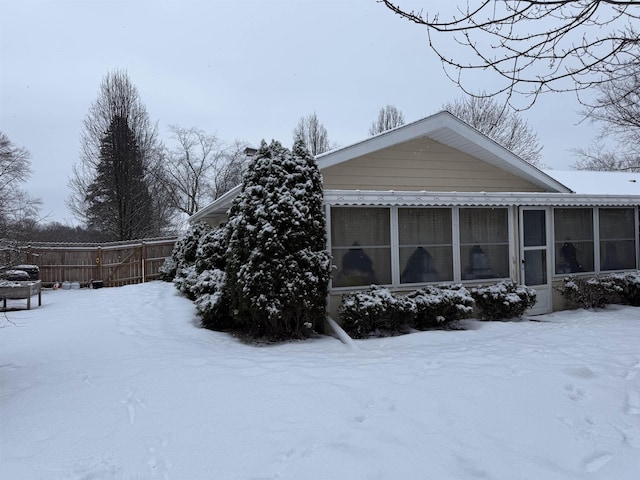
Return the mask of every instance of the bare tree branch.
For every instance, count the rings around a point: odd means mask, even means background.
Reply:
[[[173,147],[166,149],[166,159],[164,173],[164,184],[170,203],[179,211],[191,216],[207,203],[213,200],[241,182],[242,161],[244,158],[243,151],[246,146],[244,142],[237,141],[228,146],[223,144],[214,134],[209,134],[197,128],[183,128],[172,124],[170,128]]]
[[[26,148],[15,146],[6,134],[0,131],[0,238],[10,236],[15,239],[19,232],[19,226],[21,222],[37,219],[41,201],[29,195],[21,186],[30,178],[31,170],[30,153]]]
[[[492,139],[533,165],[540,166],[542,147],[536,134],[518,112],[510,111],[494,99],[488,96],[484,91],[474,96],[470,96],[444,104],[443,108],[447,110]]]
[[[427,29],[429,45],[439,58],[448,77],[462,88],[465,93],[472,95],[477,80],[474,71],[489,71],[494,73],[492,96],[504,94],[511,106],[517,109],[529,108],[542,93],[575,91],[583,103],[589,103],[579,93],[622,75],[621,67],[640,62],[640,40],[636,24],[640,16],[640,1],[601,0],[484,0],[480,2],[452,3],[456,10],[444,14],[403,9],[400,4],[386,0],[378,0],[395,14]],[[515,103],[524,99],[524,105]]]
[[[399,126],[404,125],[405,121],[403,113],[393,105],[387,105],[379,110],[377,119],[371,125],[369,129],[369,135],[373,136]]]

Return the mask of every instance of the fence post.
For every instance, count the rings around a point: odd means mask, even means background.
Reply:
[[[102,275],[102,253],[101,246],[98,246],[97,249],[96,263],[97,267],[97,278],[95,279],[103,280]]]
[[[144,241],[142,241],[141,246],[141,267],[142,279],[142,283],[145,283],[146,281],[146,245]]]

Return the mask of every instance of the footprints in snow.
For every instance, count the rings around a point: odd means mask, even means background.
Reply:
[[[627,396],[626,413],[630,415],[640,415],[640,394],[635,391],[627,390]]]
[[[173,464],[165,458],[161,451],[166,449],[169,440],[165,437],[162,437],[159,448],[154,447],[150,447],[149,450],[150,457],[147,464],[151,471],[152,478],[158,478],[164,480],[168,480],[169,471],[173,466]]]
[[[630,368],[627,372],[625,378],[627,380],[633,380],[637,375],[640,371],[640,360],[630,367]]]
[[[587,472],[591,473],[595,472],[599,470],[608,462],[613,458],[613,455],[607,452],[598,453],[586,458],[584,462],[584,467]]]
[[[627,390],[626,409],[626,413],[629,415],[640,415],[640,393],[637,391],[629,389]],[[640,370],[640,360],[637,360],[634,365],[632,365],[625,375],[625,379],[629,381],[634,380]]]
[[[586,390],[583,389],[570,384],[566,384],[565,387],[565,395],[569,398],[574,401],[578,401],[584,399],[587,395]]]
[[[582,420],[569,418],[557,415],[558,420],[575,432],[578,438],[599,444],[604,439],[608,443],[613,439],[620,440],[622,444],[635,449],[640,449],[640,433],[636,427],[636,420],[630,421],[622,421],[605,426],[610,432],[612,428],[614,433],[606,433],[602,425],[598,426],[595,420],[588,416],[584,416]],[[593,453],[583,459],[582,464],[584,471],[591,473],[599,471],[614,458],[614,454],[604,449]],[[626,390],[626,396],[622,402],[621,412],[626,415],[635,416],[640,415],[640,392],[630,386]],[[587,381],[597,377],[597,373],[585,366],[567,368],[564,372],[579,381]],[[588,389],[579,387],[573,384],[569,383],[564,386],[564,394],[572,401],[579,402],[589,398]],[[633,381],[640,372],[640,360],[636,359],[634,364],[624,371],[622,377],[626,381]]]
[[[128,413],[129,422],[132,426],[135,422],[136,418],[136,409],[141,408],[146,409],[146,404],[140,399],[134,396],[134,391],[128,390],[126,398],[122,399],[121,403],[126,406]]]
[[[394,413],[396,410],[396,405],[392,401],[387,398],[383,398],[378,401],[371,399],[364,405],[366,410],[362,413],[357,415],[352,419],[358,424],[363,424],[367,421],[370,416],[378,416],[381,414]]]

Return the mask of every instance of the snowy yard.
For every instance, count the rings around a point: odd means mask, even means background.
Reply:
[[[170,283],[153,283],[112,289],[44,291],[41,308],[0,314],[0,463],[0,478],[8,480],[217,479],[532,479],[640,479],[640,308],[612,307],[600,312],[574,311],[537,317],[538,322],[464,322],[466,330],[422,332],[398,337],[355,342],[355,349],[331,337],[267,347],[248,347],[227,335],[197,328],[192,302],[178,296]]]

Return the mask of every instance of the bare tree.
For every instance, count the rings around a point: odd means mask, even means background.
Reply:
[[[603,127],[603,134],[612,134],[618,137],[621,141],[640,145],[640,64],[627,66],[625,69],[627,73],[623,78],[613,79],[598,85],[596,98],[592,105],[583,113],[587,118],[600,123]]]
[[[247,157],[248,146],[246,142],[239,140],[235,140],[224,149],[222,156],[222,161],[217,164],[214,179],[214,199],[219,197],[242,182],[243,171]]]
[[[607,82],[598,86],[594,104],[583,112],[584,117],[599,125],[600,131],[593,144],[578,148],[573,151],[577,158],[572,167],[577,169],[600,170],[640,171],[640,65],[626,67],[628,73],[624,78]]]
[[[329,141],[327,130],[319,120],[315,111],[313,114],[301,117],[296,127],[293,131],[294,144],[298,140],[302,140],[305,144],[309,152],[315,156],[336,147]]]
[[[237,141],[228,146],[219,141],[216,136],[194,127],[190,128],[183,128],[176,125],[170,125],[171,136],[174,146],[166,150],[167,161],[165,165],[164,184],[172,204],[178,211],[190,216],[205,205],[241,182],[242,163],[244,156],[242,152],[246,146],[243,142]]]
[[[152,173],[162,159],[162,152],[157,132],[157,124],[152,124],[146,109],[139,96],[138,92],[125,71],[115,71],[107,74],[100,85],[98,97],[91,105],[83,123],[80,142],[81,148],[79,161],[74,166],[68,184],[71,191],[67,201],[67,205],[75,217],[87,224],[96,222],[97,218],[90,218],[88,195],[98,175],[101,162],[104,158],[103,153],[107,132],[113,133],[116,123],[122,127],[119,131],[129,130],[135,143],[136,160],[141,162],[143,179],[151,194],[152,205],[147,212],[150,222],[148,227],[137,233],[147,235],[158,233],[167,224],[168,218],[161,216],[167,213],[163,206],[167,201],[152,194],[153,190],[160,192],[151,183],[157,180]]]
[[[444,104],[443,108],[456,116],[533,165],[540,166],[541,153],[542,149],[537,135],[517,111],[510,111],[491,97],[480,94],[476,96],[469,96]]]
[[[405,123],[404,114],[394,106],[389,104],[382,108],[381,108],[378,114],[377,120],[372,123],[369,129],[369,135],[372,136],[402,125]]]
[[[474,71],[493,71],[495,88],[488,95],[506,94],[509,102],[513,105],[515,96],[526,99],[525,109],[531,106],[540,94],[546,92],[581,91],[612,79],[619,80],[627,75],[625,66],[637,64],[640,60],[640,39],[636,24],[640,18],[640,1],[625,0],[484,0],[477,2],[451,2],[448,13],[421,11],[406,9],[394,1],[378,0],[393,12],[414,23],[427,28],[429,45],[440,59],[449,78],[470,95],[477,80]]]
[[[41,201],[30,196],[22,187],[31,175],[30,153],[26,148],[15,146],[6,134],[0,131],[0,237],[7,237],[9,226],[15,235],[20,223],[37,217]]]
[[[606,147],[599,138],[593,144],[586,147],[577,148],[572,151],[577,158],[571,166],[571,168],[579,170],[604,171],[615,171],[640,172],[640,151],[633,151],[633,149],[622,149],[618,147]]]

